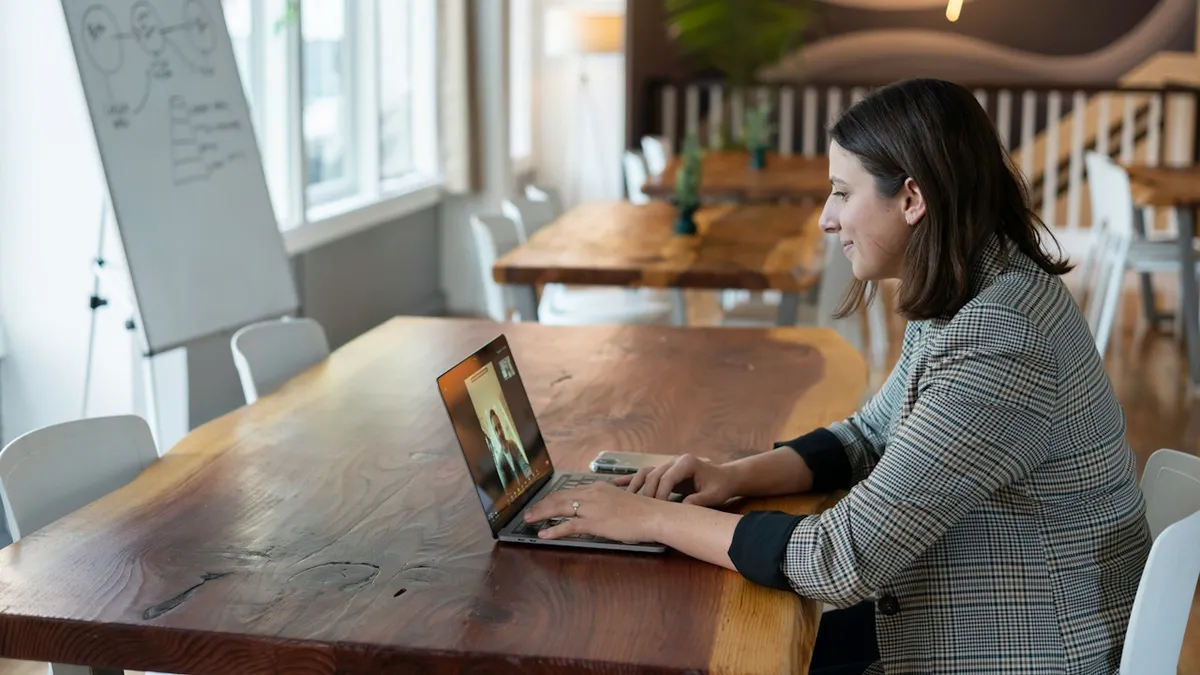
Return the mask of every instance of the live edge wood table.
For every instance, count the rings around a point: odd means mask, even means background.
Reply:
[[[506,334],[557,467],[581,471],[598,450],[687,451],[719,461],[737,457],[851,413],[866,385],[866,366],[858,354],[831,331],[813,328],[759,329],[505,325],[469,320],[396,318],[356,340],[270,396],[194,431],[130,485],[0,551],[0,657],[11,658],[194,675],[274,673],[806,673],[820,611],[818,603],[753,585],[734,573],[671,553],[661,555],[568,551],[493,542],[434,381],[437,375],[502,331]],[[832,495],[746,503],[743,508],[778,508],[797,513],[819,511],[834,501]]]
[[[829,169],[828,157],[824,155],[810,157],[769,153],[764,169],[751,169],[749,153],[733,151],[707,151],[703,159],[700,192],[702,198],[713,200],[723,199],[750,202],[786,200],[794,201],[813,200],[823,202],[829,195],[831,190],[828,173]],[[669,162],[667,167],[660,175],[651,177],[643,187],[644,194],[657,199],[669,199],[674,195],[676,174],[682,158],[676,154]]]
[[[668,288],[677,291],[675,324],[686,323],[682,289],[740,289],[758,291],[770,289],[782,291],[777,324],[785,327],[796,323],[800,294],[815,287],[822,270],[822,234],[818,225],[819,209],[810,205],[721,205],[702,208],[696,213],[697,235],[674,235],[675,208],[663,202],[637,205],[626,202],[589,202],[576,207],[496,262],[492,269],[495,281],[509,285],[522,319],[537,320],[536,285],[550,283]]]

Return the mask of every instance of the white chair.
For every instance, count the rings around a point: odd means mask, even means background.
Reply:
[[[279,320],[265,321],[247,326],[236,332],[231,341],[232,352],[247,404],[252,404],[259,398],[272,392],[294,377],[326,358],[330,350],[324,330],[317,321],[307,318],[284,318]]]
[[[558,217],[549,201],[539,201],[526,198],[505,199],[501,204],[502,214],[514,221],[520,226],[522,234],[521,241],[526,241],[542,228],[550,224]]]
[[[879,297],[866,309],[866,325],[859,313],[838,320],[834,315],[851,283],[855,280],[851,263],[843,253],[837,235],[827,234],[825,238],[824,264],[816,295],[816,303],[802,301],[798,309],[797,324],[832,327],[855,348],[868,354],[874,364],[883,364],[888,346],[887,309]],[[732,306],[724,312],[721,323],[726,326],[752,326],[773,325],[776,321],[779,306],[766,302],[749,301]]]
[[[646,167],[650,175],[657,176],[663,174],[673,154],[671,140],[663,136],[646,135],[641,138],[641,145]]]
[[[623,155],[623,162],[628,200],[634,204],[646,204],[650,202],[650,197],[643,192],[643,188],[648,180],[648,175],[645,161],[639,153],[632,151],[625,151]]]
[[[1177,668],[1200,569],[1200,457],[1162,448],[1148,459],[1141,486],[1147,503],[1147,516],[1154,542],[1140,580],[1125,638],[1119,673],[1123,675],[1175,675]]]
[[[47,427],[21,435],[0,452],[0,499],[7,515],[7,525],[14,541],[19,541],[55,521],[128,484],[159,457],[156,445],[146,421],[134,415],[83,419]],[[64,664],[49,664],[49,675],[89,675],[90,668]]]
[[[1152,537],[1156,537],[1168,526],[1195,512],[1200,510],[1200,457],[1170,449],[1160,449],[1151,455],[1143,472],[1141,485],[1147,504],[1147,517]]]
[[[1125,274],[1130,271],[1145,274],[1160,272],[1180,273],[1176,244],[1168,241],[1148,241],[1137,236],[1134,220],[1135,215],[1129,176],[1125,169],[1104,155],[1089,150],[1085,157],[1090,200],[1093,216],[1092,236],[1088,254],[1080,270],[1086,293],[1085,300],[1088,322],[1095,338],[1097,349],[1101,355],[1105,354],[1120,303]]]
[[[526,198],[534,201],[547,203],[550,206],[551,212],[555,218],[559,217],[565,212],[564,205],[560,192],[555,188],[549,186],[529,184],[525,186],[524,193]]]
[[[661,324],[669,323],[673,306],[664,293],[659,296],[629,288],[581,287],[564,288],[561,284],[545,284],[538,307],[539,322],[554,325],[575,325],[620,323]],[[521,228],[515,221],[503,215],[471,216],[471,228],[475,239],[480,273],[483,280],[488,317],[501,323],[521,316],[512,311],[514,304],[507,288],[494,280],[493,269],[495,262],[522,242]]]

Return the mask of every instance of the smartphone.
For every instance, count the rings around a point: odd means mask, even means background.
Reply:
[[[632,474],[643,468],[657,467],[676,456],[674,455],[628,452],[603,451],[592,460],[589,466],[590,470],[595,473],[622,474]]]

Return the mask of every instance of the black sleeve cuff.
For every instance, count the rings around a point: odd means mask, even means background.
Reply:
[[[788,446],[795,450],[805,461],[813,475],[813,492],[829,492],[837,490],[848,490],[851,486],[853,473],[849,459],[839,439],[829,429],[821,428],[792,440],[776,443],[774,447]]]
[[[797,516],[777,511],[754,511],[743,516],[736,527],[728,553],[737,571],[750,581],[764,586],[785,590],[791,590],[790,584],[781,570],[790,536],[798,523],[807,516],[803,515]]]

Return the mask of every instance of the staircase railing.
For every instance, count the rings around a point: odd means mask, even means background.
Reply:
[[[1189,166],[1200,160],[1200,89],[1185,86],[1135,87],[1080,85],[1035,86],[992,84],[968,84],[995,124],[1000,137],[1029,182],[1032,201],[1046,223],[1072,230],[1090,224],[1083,157],[1086,150],[1096,150],[1123,161],[1155,165]],[[657,80],[649,82],[649,105],[640,133],[663,135],[677,144],[687,135],[695,132],[707,148],[738,141],[746,107],[764,99],[772,104],[778,153],[812,156],[826,153],[829,126],[843,108],[863,98],[874,85],[834,84],[763,84],[732,93],[721,80],[695,79],[682,81]],[[1157,223],[1156,230],[1171,232],[1174,224],[1150,212],[1147,223]]]

